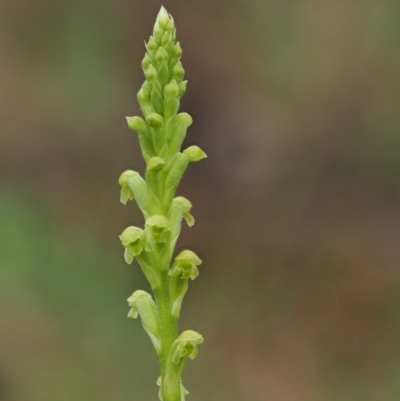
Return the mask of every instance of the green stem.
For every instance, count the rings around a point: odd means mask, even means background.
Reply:
[[[163,384],[165,377],[168,357],[172,344],[178,336],[178,319],[171,314],[171,303],[169,291],[169,279],[168,272],[161,272],[161,288],[155,290],[154,293],[159,314],[160,333],[161,335],[162,352],[159,356],[161,378]],[[167,399],[164,395],[164,401],[181,401],[177,398],[176,400],[172,399]]]

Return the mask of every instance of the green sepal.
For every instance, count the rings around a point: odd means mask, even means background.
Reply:
[[[162,349],[161,346],[161,340],[159,331],[158,318],[158,313],[157,308],[150,294],[146,292],[141,290],[136,290],[128,299],[128,304],[131,308],[128,314],[128,317],[135,318],[140,315],[143,327],[149,336],[157,353],[160,354]]]
[[[147,185],[143,178],[141,177],[139,173],[137,173],[128,178],[127,183],[129,187],[133,193],[136,201],[146,219],[149,214],[149,197]]]
[[[172,163],[167,175],[165,183],[165,191],[163,203],[165,205],[169,205],[173,198],[180,181],[188,166],[189,162],[188,156],[182,153],[177,153]]]

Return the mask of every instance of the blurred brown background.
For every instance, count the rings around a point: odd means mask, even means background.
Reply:
[[[184,304],[181,328],[199,330],[206,340],[196,361],[187,365],[184,377],[190,401],[393,401],[400,399],[400,112],[400,2],[393,0],[285,0],[164,0],[164,5],[176,20],[189,86],[181,107],[195,118],[185,143],[200,145],[210,158],[189,168],[178,193],[192,200],[196,224],[192,229],[184,228],[179,248],[190,247],[204,259],[199,279],[192,283]],[[135,204],[120,205],[117,178],[125,168],[144,170],[135,134],[127,129],[124,116],[138,114],[136,94],[144,77],[139,64],[161,2],[151,0],[0,0],[0,401],[101,401],[156,400],[157,358],[139,322],[128,320],[126,298],[137,288],[148,288],[137,266],[126,266],[118,236],[127,225],[142,221]]]

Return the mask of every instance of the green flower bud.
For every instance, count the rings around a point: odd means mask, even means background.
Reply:
[[[160,171],[164,168],[165,164],[165,160],[159,157],[154,157],[150,159],[147,164],[147,169],[150,171],[156,172]]]
[[[187,113],[185,112],[181,112],[183,113],[179,113],[176,117],[176,120],[175,120],[178,125],[182,125],[188,128],[189,127],[192,125],[193,121],[192,117]]]
[[[128,304],[131,308],[127,316],[134,319],[139,315],[140,315],[143,327],[148,334],[158,354],[161,352],[161,343],[158,324],[158,315],[156,306],[150,294],[146,292],[141,290],[136,290],[127,300]]]
[[[169,15],[165,8],[162,6],[157,16],[156,22],[155,24],[160,26],[162,29],[166,30],[170,28],[171,20]]]
[[[151,60],[150,56],[146,53],[142,61],[142,67],[145,72],[147,69],[151,64]]]
[[[161,43],[164,48],[166,47],[169,41],[171,35],[169,34],[171,33],[165,32],[162,38]]]
[[[161,243],[166,242],[169,238],[170,231],[169,228],[169,220],[165,216],[159,215],[153,215],[146,220],[145,227],[146,239],[149,244],[156,243]]]
[[[147,126],[144,120],[140,117],[135,116],[133,117],[126,117],[127,122],[130,129],[138,133],[141,132],[145,131],[147,128]]]
[[[140,105],[142,106],[142,105],[150,102],[150,91],[143,85],[139,91],[137,95],[137,98]]]
[[[192,203],[186,198],[182,197],[175,197],[172,204],[177,203],[181,205],[182,205],[183,211],[183,216],[185,219],[189,227],[191,227],[194,225],[195,221],[194,217],[189,213],[192,207]]]
[[[172,53],[174,57],[179,58],[180,58],[182,54],[182,50],[181,46],[179,42],[177,42],[174,46],[172,50]]]
[[[149,115],[146,120],[148,125],[151,127],[156,128],[160,127],[163,125],[164,121],[163,117],[161,115],[156,113],[153,113]]]
[[[193,252],[189,250],[184,250],[175,258],[175,262],[172,268],[169,272],[169,276],[178,276],[182,279],[186,279],[191,278],[189,279],[193,280],[198,277],[199,272],[197,266],[202,263],[201,259]]]
[[[187,155],[189,159],[190,162],[197,162],[207,157],[207,156],[204,151],[203,151],[197,146],[191,146],[183,151],[183,153]]]
[[[170,83],[165,86],[164,91],[164,98],[169,99],[174,99],[178,97],[179,95],[179,87],[175,80],[172,80]]]
[[[171,348],[171,360],[174,364],[178,364],[183,359],[189,358],[194,359],[198,354],[198,350],[197,345],[203,343],[204,341],[203,337],[198,333],[192,330],[188,330],[181,333],[178,338],[173,344]]]
[[[183,80],[184,75],[185,71],[180,61],[178,61],[175,65],[172,70],[172,74],[175,79],[180,82],[181,81]]]
[[[167,52],[164,48],[165,47],[160,46],[156,53],[155,58],[158,65],[161,65],[163,63],[167,63],[169,58],[169,56]]]
[[[182,97],[186,92],[187,87],[187,83],[188,81],[186,80],[184,81],[182,81],[179,85],[179,96]]]
[[[155,82],[157,80],[158,76],[157,70],[156,70],[152,64],[150,64],[148,68],[145,71],[145,76],[147,81],[151,83]]]
[[[120,199],[121,203],[125,204],[126,206],[127,201],[130,200],[134,199],[134,195],[128,185],[128,179],[138,173],[135,172],[130,170],[128,170],[121,174],[121,175],[118,180],[118,182],[121,187],[121,194]]]
[[[125,252],[124,256],[127,263],[130,264],[133,262],[134,257],[140,255],[143,250],[143,244],[142,240],[143,230],[137,227],[132,226],[125,229],[119,237],[123,246],[125,247]]]
[[[160,45],[164,31],[160,25],[156,23],[153,30],[153,35],[158,45],[159,43]]]
[[[148,44],[147,42],[147,47],[150,51],[155,52],[157,51],[158,47],[158,45],[154,37],[152,35],[149,39]]]

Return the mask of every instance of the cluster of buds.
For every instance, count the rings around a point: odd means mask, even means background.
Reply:
[[[128,298],[129,310],[128,317],[135,319],[140,316],[144,329],[148,334],[160,359],[161,375],[157,383],[160,385],[160,400],[165,401],[182,401],[188,393],[182,383],[181,374],[187,357],[192,359],[198,354],[197,345],[203,342],[202,336],[191,330],[184,331],[179,336],[177,324],[181,309],[182,301],[187,291],[189,279],[194,280],[199,274],[198,267],[202,262],[194,252],[187,250],[180,252],[172,262],[177,240],[181,231],[181,224],[184,219],[189,227],[193,226],[195,221],[191,214],[192,202],[181,196],[175,196],[177,188],[190,162],[197,162],[208,156],[197,146],[191,146],[181,152],[181,147],[188,129],[193,121],[189,113],[179,112],[180,100],[187,88],[187,81],[183,79],[185,72],[181,62],[182,48],[176,40],[176,29],[173,19],[162,6],[157,18],[153,33],[146,45],[146,53],[142,63],[145,81],[139,91],[137,98],[144,117],[127,117],[128,127],[137,133],[141,151],[146,163],[146,172],[144,178],[137,172],[130,170],[123,172],[118,181],[121,187],[121,202],[126,205],[129,200],[135,200],[144,217],[145,223],[143,228],[131,226],[125,229],[120,236],[126,262],[130,264],[136,259],[153,290],[154,298],[145,291],[137,290]]]

